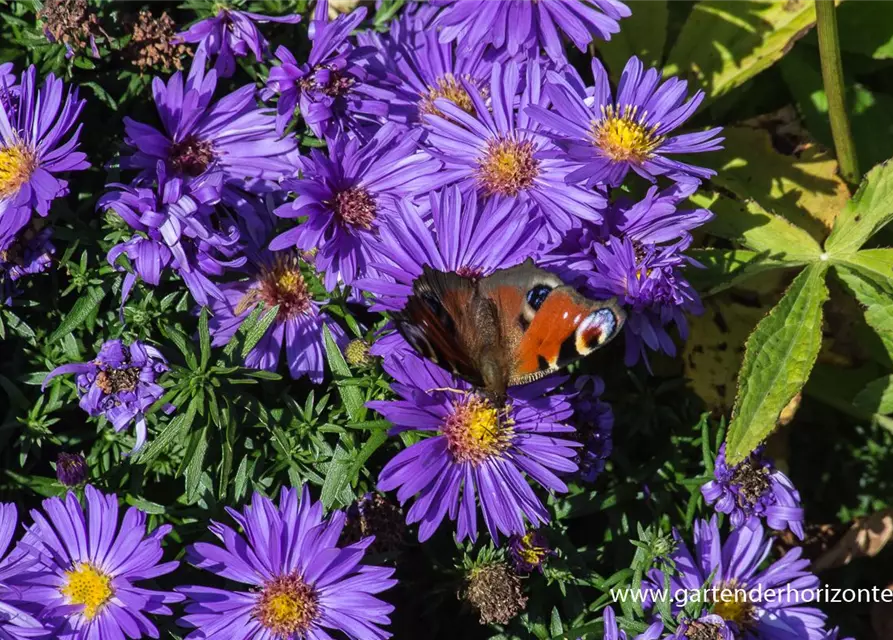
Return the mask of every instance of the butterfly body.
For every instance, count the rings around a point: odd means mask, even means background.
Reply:
[[[413,293],[402,311],[394,314],[397,329],[419,353],[474,385],[503,397],[507,387],[533,381],[558,370],[604,345],[618,333],[626,316],[614,301],[596,301],[588,299],[553,274],[537,267],[529,260],[521,265],[497,271],[476,281],[452,273],[437,271],[426,266],[413,285]]]

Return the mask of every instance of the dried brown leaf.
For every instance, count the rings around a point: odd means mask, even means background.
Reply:
[[[816,571],[845,565],[858,558],[875,556],[884,548],[893,536],[893,509],[886,509],[856,521],[838,543],[814,562],[813,569]]]

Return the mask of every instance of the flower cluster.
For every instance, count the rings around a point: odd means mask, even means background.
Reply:
[[[189,599],[179,625],[191,629],[188,639],[329,637],[323,629],[337,630],[356,640],[383,640],[391,635],[382,630],[393,607],[374,597],[394,585],[391,569],[360,564],[373,536],[341,548],[337,543],[346,518],[341,511],[324,518],[321,503],[312,503],[307,490],[283,489],[278,508],[271,500],[256,494],[243,513],[228,511],[244,531],[248,540],[226,525],[214,523],[209,528],[225,547],[200,542],[189,549],[187,561],[220,577],[251,585],[252,592],[240,592],[196,585],[179,587],[174,591],[153,590],[139,584],[171,573],[181,564],[176,561],[163,562],[163,542],[173,528],[166,524],[147,532],[147,514],[131,506],[120,519],[118,497],[85,486],[86,510],[73,493],[43,501],[43,510],[31,510],[31,524],[11,552],[6,556],[19,522],[14,505],[0,503],[0,637],[11,640],[48,639],[61,640],[160,637],[152,617],[174,615],[169,605]]]
[[[41,229],[40,218],[34,218],[35,213],[42,218],[48,217],[53,201],[68,194],[68,183],[61,175],[71,171],[85,170],[89,165],[85,154],[78,151],[81,126],[76,123],[86,101],[79,98],[77,89],[66,89],[64,82],[50,73],[41,84],[33,65],[16,77],[11,63],[0,64],[0,282],[6,302],[16,294],[14,282],[23,276],[45,270],[54,251],[50,238],[52,233],[49,227]]]
[[[215,14],[164,40],[166,46],[197,45],[190,68],[150,82],[157,123],[124,119],[123,182],[108,183],[97,208],[118,217],[128,230],[106,257],[119,274],[122,301],[176,276],[206,313],[213,346],[225,346],[241,331],[261,334],[243,356],[246,367],[287,372],[316,384],[323,382],[327,333],[342,348],[349,342],[335,305],[357,305],[364,315],[401,310],[426,266],[475,282],[495,271],[532,260],[595,300],[615,299],[626,310],[625,363],[649,365],[650,353],[674,354],[687,332],[686,316],[703,308],[684,271],[699,265],[685,253],[712,213],[685,204],[713,171],[692,164],[692,155],[721,148],[720,129],[685,131],[704,96],[633,57],[626,64],[615,91],[600,60],[591,60],[592,81],[586,81],[565,57],[568,43],[581,50],[618,32],[631,9],[618,0],[439,0],[408,6],[383,30],[364,30],[366,6],[330,18],[328,2],[320,0],[305,25],[310,48],[304,57],[281,45],[273,52],[261,29],[265,23],[297,25],[300,15],[272,17],[215,4]],[[361,564],[373,541],[364,531],[377,514],[416,526],[421,543],[449,529],[457,542],[476,542],[483,528],[503,556],[469,571],[462,591],[486,622],[508,623],[527,603],[519,573],[548,572],[552,494],[567,493],[570,482],[596,482],[612,451],[613,414],[599,377],[553,375],[509,389],[504,398],[485,393],[422,357],[395,333],[385,333],[350,357],[362,367],[379,355],[397,399],[368,401],[407,445],[380,470],[376,489],[395,493],[399,507],[377,494],[360,502],[347,532],[345,513],[324,514],[307,489],[283,488],[278,504],[257,493],[242,510],[226,509],[238,528],[214,521],[208,529],[217,541],[190,545],[187,563],[210,574],[208,584],[158,591],[134,585],[173,572],[177,562],[160,563],[167,525],[146,533],[146,514],[132,507],[119,523],[117,498],[94,489],[83,456],[61,453],[56,468],[59,483],[85,492],[86,511],[73,492],[47,501],[0,570],[0,638],[158,637],[151,615],[172,615],[169,604],[187,600],[180,624],[188,639],[385,639],[392,606],[377,596],[395,584],[391,569]],[[39,88],[34,66],[18,77],[0,64],[0,277],[8,300],[21,276],[45,270],[55,249],[40,219],[68,188],[60,174],[87,168],[75,125],[84,102],[51,74]],[[696,524],[694,554],[680,540],[668,563],[648,573],[649,584],[697,591],[709,584],[721,593],[757,585],[806,592],[818,584],[796,549],[764,569],[769,548],[760,519],[803,538],[803,511],[793,484],[758,453],[730,468],[722,449],[703,495],[718,512],[730,515],[732,530],[722,545],[717,518]],[[108,340],[90,362],[62,364],[42,384],[72,372],[83,411],[109,421],[117,433],[135,426],[134,452],[146,443],[148,410],[162,399],[168,363],[158,349],[139,341]],[[712,601],[694,618],[677,606],[673,620],[652,620],[637,639],[827,638],[823,613],[794,601]],[[267,77],[223,93],[240,60],[271,63]],[[12,541],[17,513],[0,504],[0,557]],[[605,639],[627,639],[610,607],[603,615]],[[404,542],[402,524],[382,548],[398,550]],[[246,321],[268,319],[263,332],[245,329]]]

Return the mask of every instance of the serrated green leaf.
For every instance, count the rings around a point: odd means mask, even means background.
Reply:
[[[759,324],[747,342],[744,360],[739,376],[739,388],[726,442],[728,464],[736,464],[745,458],[775,429],[780,413],[805,384],[817,357],[821,344],[822,307],[829,294],[824,280],[827,269],[827,263],[815,263],[799,274],[781,300]]]
[[[869,383],[863,390],[856,395],[853,401],[854,406],[859,410],[875,414],[887,415],[893,413],[893,375],[886,375]]]
[[[242,358],[246,358],[249,353],[258,343],[261,340],[275,320],[279,310],[279,305],[275,305],[264,313],[262,317],[252,326],[246,335],[241,354]]]
[[[836,271],[837,275],[847,288],[865,308],[864,312],[866,323],[873,329],[888,357],[887,361],[881,360],[882,364],[893,360],[893,284],[889,280],[875,277],[873,269],[862,269],[848,262],[847,266],[837,265]],[[863,251],[853,255],[857,256],[869,252]],[[877,360],[879,354],[872,354]]]
[[[893,218],[893,162],[888,161],[871,169],[866,175],[857,191],[838,217],[832,232],[825,245],[826,250],[832,257],[855,253],[873,235]]]
[[[893,293],[893,249],[867,249],[846,256],[838,261],[861,272],[872,279],[881,287]]]
[[[348,364],[332,336],[328,326],[324,325],[323,329],[325,349],[329,366],[337,380],[339,377],[348,378],[352,375]],[[364,421],[367,413],[362,392],[355,386],[347,386],[339,385],[338,390],[352,422],[356,423]]]
[[[622,20],[622,28],[607,41],[598,44],[598,53],[605,63],[612,79],[617,82],[627,61],[634,55],[638,57],[646,67],[658,67],[662,60],[666,40],[669,11],[667,0],[653,0],[647,4],[647,10],[633,10],[632,15]]]
[[[740,202],[714,191],[703,190],[691,197],[690,201],[697,206],[709,209],[715,214],[715,218],[706,224],[704,229],[714,235],[739,243],[748,249],[764,255],[763,259],[786,263],[791,266],[807,264],[818,259],[822,252],[820,246],[811,235],[784,218],[769,212],[753,201]]]
[[[703,0],[695,5],[670,52],[664,72],[665,76],[677,76],[690,81],[690,85],[700,86],[706,92],[705,105],[741,85],[779,60],[795,42],[815,24],[815,8],[813,2],[806,0],[789,0],[741,2],[737,0]]]
[[[73,306],[71,310],[65,317],[57,328],[50,336],[47,340],[48,343],[53,343],[79,327],[86,322],[88,318],[95,314],[101,302],[105,296],[105,291],[99,288],[90,288]]]

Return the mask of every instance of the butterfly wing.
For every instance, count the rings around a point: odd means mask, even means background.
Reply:
[[[510,384],[521,384],[535,380],[560,369],[600,348],[617,335],[625,319],[625,312],[613,301],[591,301],[569,286],[563,286],[551,291],[537,311],[532,322],[523,336],[519,345]]]
[[[515,385],[530,382],[562,368],[602,346],[618,333],[625,319],[625,314],[614,301],[593,301],[583,296],[552,273],[538,268],[529,260],[520,265],[496,272],[480,283],[481,293],[493,301],[496,307],[502,347],[508,352],[508,384]]]
[[[472,338],[475,334],[473,314],[477,294],[473,282],[456,274],[437,271],[426,266],[422,274],[413,284],[413,293],[409,298],[403,310],[392,314],[398,331],[418,353],[444,368],[478,386],[484,384],[473,354]]]

